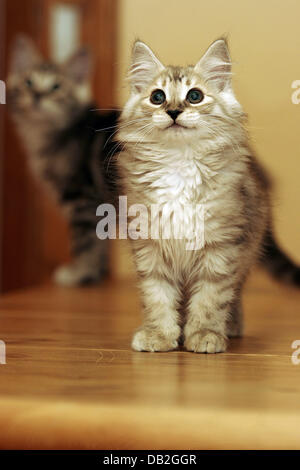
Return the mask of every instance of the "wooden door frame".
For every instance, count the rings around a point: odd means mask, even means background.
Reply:
[[[0,260],[0,292],[36,284],[48,277],[53,266],[49,265],[45,251],[47,243],[47,234],[45,228],[45,219],[47,212],[40,195],[40,189],[36,187],[26,165],[26,159],[9,118],[5,111],[4,128],[0,137],[0,143],[4,138],[4,145],[2,163],[2,184],[0,188],[1,219]],[[21,32],[26,33],[32,37],[43,54],[48,57],[49,47],[48,40],[49,36],[48,21],[51,6],[56,3],[69,3],[78,4],[83,10],[83,25],[81,33],[82,43],[86,44],[96,51],[96,61],[93,85],[97,104],[104,108],[115,107],[115,99],[114,95],[117,35],[117,22],[118,0],[55,0],[0,0],[5,10],[5,33],[2,29],[5,39],[5,76],[7,76],[9,51],[15,35]],[[64,222],[54,216],[59,226]]]
[[[5,8],[6,10],[5,0],[0,0],[0,80],[5,81],[5,68],[4,64],[5,58]],[[5,105],[0,103],[0,188],[3,188],[4,174],[3,170],[4,152],[4,119]],[[2,246],[3,235],[2,234],[3,230],[2,229],[4,220],[3,207],[3,195],[0,189],[0,247]],[[0,290],[1,292],[2,280],[2,269],[0,269]],[[2,250],[0,249],[0,266],[2,266]]]

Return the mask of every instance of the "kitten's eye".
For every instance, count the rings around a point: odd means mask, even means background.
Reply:
[[[58,83],[56,83],[52,86],[52,90],[54,91],[60,88],[61,84],[60,86],[60,83],[56,82]]]
[[[191,89],[187,94],[186,98],[191,104],[195,104],[199,103],[204,99],[204,95],[202,91],[200,89],[194,88],[195,89]]]
[[[150,100],[152,104],[159,105],[163,103],[166,99],[166,96],[163,90],[157,89],[151,93]]]
[[[25,80],[25,82],[28,88],[32,88],[33,84],[32,80],[28,78],[28,79]]]

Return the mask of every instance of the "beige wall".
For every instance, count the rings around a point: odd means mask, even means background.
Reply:
[[[127,96],[124,80],[132,41],[137,37],[148,43],[165,63],[178,64],[195,63],[210,43],[219,36],[227,34],[234,63],[234,81],[237,95],[250,117],[249,123],[253,142],[261,160],[269,170],[275,184],[275,224],[279,239],[288,251],[300,261],[300,219],[299,214],[300,192],[300,105],[292,104],[291,98],[292,92],[291,85],[294,80],[300,80],[300,0],[206,0],[120,0],[120,17],[118,77],[118,100],[121,105]]]

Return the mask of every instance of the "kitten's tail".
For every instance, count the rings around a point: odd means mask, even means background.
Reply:
[[[263,252],[260,261],[261,265],[275,278],[285,283],[300,287],[300,267],[289,258],[281,249],[277,243],[273,235],[272,231],[268,229],[265,235],[263,246]]]

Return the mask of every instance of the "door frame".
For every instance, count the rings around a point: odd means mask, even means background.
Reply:
[[[3,126],[0,136],[0,147],[2,143],[0,202],[1,229],[0,250],[0,292],[38,284],[46,280],[49,276],[55,265],[67,259],[69,250],[66,223],[61,215],[42,194],[27,168],[26,157],[5,107]],[[10,48],[16,34],[21,32],[30,35],[46,58],[49,54],[49,17],[52,6],[56,3],[77,4],[82,8],[81,41],[95,51],[96,58],[94,72],[93,87],[97,105],[104,108],[111,108],[115,106],[115,95],[118,17],[118,0],[46,0],[0,0],[0,17],[5,18],[4,28],[0,28],[0,35],[4,36],[4,67],[4,78],[7,74]],[[51,245],[51,257],[47,251]]]

